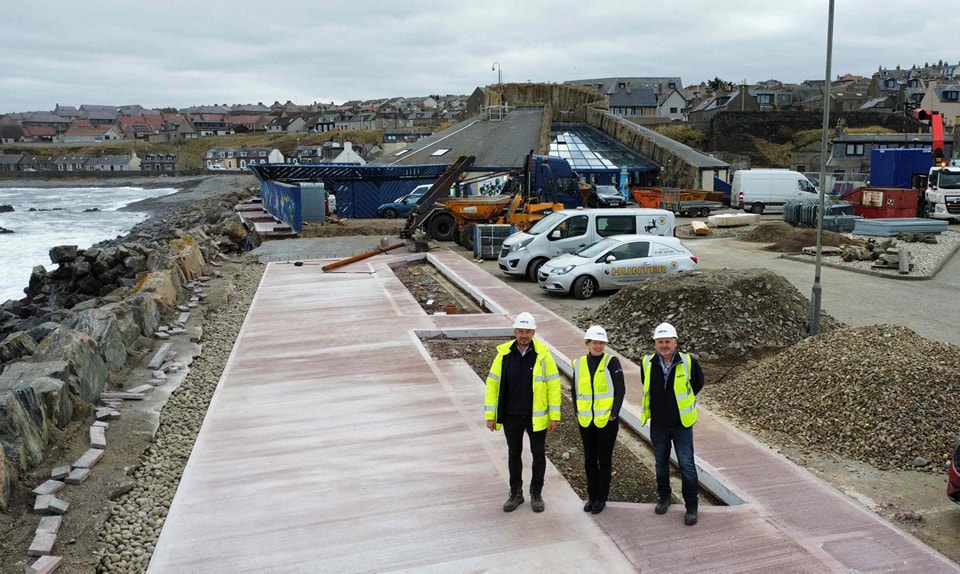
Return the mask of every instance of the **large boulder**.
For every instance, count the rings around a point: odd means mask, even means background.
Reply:
[[[71,315],[64,321],[63,326],[89,335],[96,341],[109,372],[119,372],[124,366],[127,359],[127,352],[122,335],[114,315],[110,312],[101,308],[95,308],[82,311]]]
[[[50,248],[49,255],[51,262],[57,264],[74,261],[78,255],[78,245],[61,245]]]
[[[16,360],[26,356],[32,355],[37,349],[36,341],[26,333],[22,331],[18,331],[10,334],[0,343],[0,363],[4,363]]]
[[[187,236],[169,241],[172,252],[172,256],[174,261],[187,281],[194,280],[203,275],[205,262],[202,251],[200,247],[192,236]]]
[[[148,294],[158,306],[162,308],[170,308],[177,304],[178,295],[181,291],[180,272],[174,272],[173,270],[168,269],[150,272],[138,282],[135,288],[135,292]]]
[[[5,511],[8,509],[9,505],[11,490],[11,473],[7,466],[6,457],[0,457],[0,511]]]
[[[43,454],[49,434],[48,420],[44,411],[44,405],[41,397],[33,387],[28,385],[18,385],[12,388],[0,387],[0,443],[5,455],[9,459],[20,469],[28,469],[38,464],[43,458]]]
[[[140,292],[121,301],[106,305],[101,309],[113,314],[125,345],[130,346],[141,336],[153,336],[159,325],[161,317],[160,312],[155,302],[148,293]]]
[[[21,361],[8,366],[0,376],[0,388],[7,388],[11,389],[26,386],[32,386],[40,396],[45,409],[45,414],[49,423],[61,428],[65,427],[73,418],[73,405],[69,395],[70,365],[65,361],[39,362],[25,362]]]
[[[69,364],[71,375],[70,382],[71,390],[87,403],[96,403],[107,383],[108,372],[97,343],[90,335],[66,328],[62,326],[40,343],[38,351],[34,355],[34,361],[65,361]]]

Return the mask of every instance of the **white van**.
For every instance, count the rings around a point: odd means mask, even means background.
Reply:
[[[815,186],[801,173],[784,169],[751,169],[735,171],[733,181],[730,202],[731,207],[758,214],[767,213],[782,213],[786,202],[790,200],[813,201],[818,200],[818,192]]]
[[[673,213],[664,209],[628,208],[582,209],[558,210],[543,218],[526,231],[515,233],[504,240],[498,258],[499,269],[509,275],[527,276],[531,281],[537,281],[537,272],[542,264],[551,258],[567,253],[571,253],[609,236],[627,234],[643,234],[673,236],[675,229],[675,217]]]

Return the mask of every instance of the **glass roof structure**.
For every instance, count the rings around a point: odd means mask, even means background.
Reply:
[[[579,173],[618,172],[623,166],[630,172],[658,172],[660,167],[651,160],[590,126],[582,124],[553,124],[549,155],[567,159],[574,171]]]

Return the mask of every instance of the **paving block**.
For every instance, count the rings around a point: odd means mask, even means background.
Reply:
[[[159,325],[157,329],[158,332],[166,332],[169,330],[169,326],[165,325]]]
[[[172,343],[163,343],[147,364],[147,368],[153,370],[159,368],[163,363],[165,357],[172,346]]]
[[[176,321],[176,324],[181,325],[186,324],[189,319],[190,313],[188,312],[184,312],[182,313],[181,313]],[[188,308],[189,310],[189,305]]]
[[[50,554],[56,541],[57,537],[55,534],[43,533],[36,533],[34,538],[27,551],[27,555],[33,557],[45,556]]]
[[[58,498],[54,498],[50,502],[48,508],[51,514],[56,514],[61,515],[66,513],[69,507],[69,502]]]
[[[69,474],[70,470],[70,466],[59,466],[52,469],[51,474],[51,478],[55,480],[62,480]]]
[[[154,336],[158,339],[161,340],[166,340],[170,338],[170,336],[169,332],[159,331],[157,331]]]
[[[126,391],[122,391],[118,392],[107,392],[101,394],[101,399],[104,400],[118,399],[129,400],[142,400],[145,396],[141,393],[137,393]]]
[[[91,470],[87,468],[74,468],[69,474],[64,481],[68,484],[76,485],[84,482],[91,474]]]
[[[62,523],[63,517],[59,515],[52,515],[50,516],[45,516],[41,518],[38,526],[35,532],[38,533],[57,534],[58,530]]]
[[[132,389],[129,389],[125,392],[132,393],[144,394],[154,391],[154,387],[151,385],[146,384],[139,386]]]
[[[115,413],[116,411],[109,407],[98,407],[95,416],[98,421],[100,421],[111,418],[111,413]]]
[[[162,370],[158,369],[152,371],[152,375],[154,379],[164,380],[167,378],[166,373]]]
[[[65,483],[59,480],[50,479],[39,485],[32,490],[32,493],[36,495],[50,495],[55,494],[65,487]]]
[[[60,514],[64,513],[56,510],[62,506],[62,505],[56,503],[56,501],[64,502],[52,495],[41,495],[36,498],[34,506],[34,512],[38,514]]]
[[[190,302],[189,304],[188,302],[188,307],[192,308],[196,308],[199,304],[198,302]]]
[[[92,468],[102,457],[104,453],[103,449],[90,448],[77,461],[72,464],[72,468]]]
[[[43,556],[31,565],[25,565],[24,570],[26,574],[48,574],[54,572],[60,564],[62,560],[62,557],[50,556]]]
[[[182,334],[186,332],[186,329],[181,327],[173,327],[169,332],[171,336],[176,335]]]
[[[185,305],[178,305],[177,308],[179,311],[184,312],[188,312],[189,310],[189,308]]]
[[[106,440],[106,431],[103,427],[91,426],[89,429],[89,438],[91,447],[102,449],[106,448],[107,443]]]
[[[105,421],[96,421],[91,425],[94,426],[103,427],[104,429],[108,429],[110,425],[111,424]]]

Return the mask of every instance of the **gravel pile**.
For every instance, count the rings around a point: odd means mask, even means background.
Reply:
[[[703,360],[741,361],[793,345],[807,337],[810,310],[809,301],[790,283],[778,275],[759,269],[743,270],[701,271],[653,277],[610,296],[603,305],[577,317],[577,324],[584,329],[593,324],[601,324],[606,328],[619,351],[638,363],[643,353],[652,351],[651,335],[656,325],[664,321],[672,323],[678,330],[682,350],[694,353]],[[821,320],[821,332],[837,329],[841,324],[823,313]]]
[[[241,265],[232,280],[235,291],[233,299],[213,312],[206,313],[203,322],[204,341],[202,354],[190,365],[190,372],[179,388],[173,392],[163,409],[158,430],[154,440],[141,458],[140,464],[131,474],[133,482],[129,491],[116,499],[109,516],[100,532],[100,540],[104,547],[97,572],[110,573],[145,572],[180,479],[214,392],[259,283],[264,267],[256,264]]]
[[[754,431],[787,441],[793,446],[831,452],[884,469],[921,469],[942,472],[956,438],[956,413],[960,412],[960,347],[924,339],[906,327],[886,325],[840,329],[807,339],[720,384],[706,387],[706,394],[718,403],[721,414],[738,421]]]

